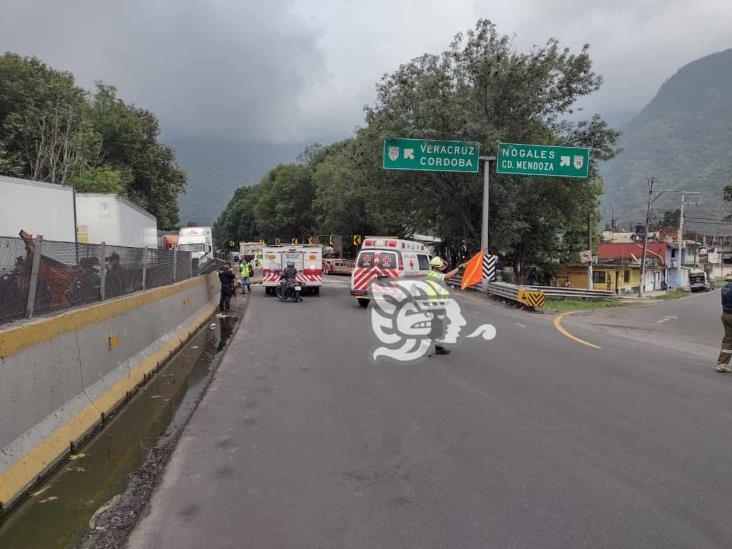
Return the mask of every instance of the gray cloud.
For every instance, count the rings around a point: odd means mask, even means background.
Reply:
[[[589,41],[596,68],[605,78],[604,89],[584,102],[588,110],[606,113],[640,109],[671,74],[690,60],[731,46],[732,4],[729,0],[535,0],[512,1],[376,0],[352,3],[341,0],[122,0],[1,0],[0,49],[38,56],[53,66],[72,71],[86,88],[99,79],[117,85],[123,98],[157,112],[167,134],[219,136],[239,141],[298,142],[329,139],[347,135],[362,121],[362,106],[373,99],[375,83],[383,73],[424,52],[440,53],[457,33],[473,26],[478,17],[491,18],[504,33],[514,34],[517,46],[524,50],[553,36],[574,49]]]

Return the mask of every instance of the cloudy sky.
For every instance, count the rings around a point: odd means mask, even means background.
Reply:
[[[0,0],[0,50],[38,56],[52,66],[73,72],[81,84],[89,89],[97,79],[116,85],[122,97],[157,113],[166,135],[218,136],[241,142],[323,142],[346,136],[362,121],[362,106],[373,101],[375,81],[401,63],[425,52],[438,53],[446,48],[454,34],[472,27],[480,16],[493,20],[502,32],[515,36],[516,46],[524,50],[553,36],[572,49],[589,42],[596,69],[605,79],[605,88],[586,101],[586,109],[612,116],[639,109],[650,100],[660,85],[681,66],[705,54],[732,47],[732,0],[371,0],[367,2],[339,0],[13,0]]]

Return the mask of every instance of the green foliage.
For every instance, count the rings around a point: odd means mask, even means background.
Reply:
[[[173,150],[159,142],[160,131],[157,118],[151,112],[126,104],[117,97],[115,88],[98,82],[93,98],[77,86],[71,74],[54,70],[38,60],[8,53],[0,57],[0,173],[61,184],[76,184],[80,190],[95,192],[116,192],[127,197],[157,217],[159,228],[174,228],[178,223],[177,194],[185,190],[185,174],[177,167]]]
[[[366,124],[350,139],[325,147],[314,145],[302,154],[299,165],[289,167],[299,176],[288,192],[279,192],[286,167],[278,167],[265,177],[251,194],[237,194],[216,223],[224,232],[220,239],[247,240],[255,236],[287,238],[310,226],[321,234],[391,234],[405,237],[417,232],[440,236],[446,252],[479,248],[482,196],[482,175],[453,173],[386,171],[380,167],[383,139],[391,136],[479,141],[485,154],[495,150],[500,141],[592,146],[590,178],[586,180],[491,175],[490,227],[491,247],[512,264],[519,278],[530,264],[550,269],[557,258],[575,260],[578,251],[586,247],[587,219],[594,214],[601,187],[595,162],[613,157],[618,134],[598,116],[574,124],[564,120],[578,99],[600,87],[601,79],[592,72],[587,45],[575,54],[552,40],[528,53],[517,52],[508,37],[499,34],[492,23],[481,19],[473,30],[459,36],[442,55],[424,55],[404,64],[377,84],[376,102],[365,109]],[[254,213],[255,227],[231,219],[235,212]],[[294,190],[310,193],[312,211],[306,211],[308,200]],[[247,232],[233,232],[235,227],[245,228]],[[302,219],[294,221],[295,211]]]
[[[80,174],[74,181],[74,186],[78,192],[95,193],[109,193],[122,194],[125,189],[125,183],[122,172],[119,169],[108,166],[100,166],[98,167],[89,167],[83,170]]]

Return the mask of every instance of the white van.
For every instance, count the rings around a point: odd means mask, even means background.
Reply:
[[[303,293],[313,293],[318,296],[322,282],[322,247],[315,245],[302,245],[300,246],[272,246],[264,247],[262,251],[262,284],[267,295],[274,295],[282,273],[289,261],[293,262],[298,272],[296,279],[303,288]]]
[[[418,242],[390,237],[369,237],[364,238],[362,247],[358,255],[351,277],[351,295],[357,298],[359,305],[367,307],[370,299],[369,285],[374,280],[384,278],[392,278],[425,277],[430,270],[428,250],[424,244]]]
[[[180,229],[178,241],[178,250],[182,251],[191,252],[193,261],[194,270],[199,267],[213,260],[213,243],[211,227],[186,227]]]

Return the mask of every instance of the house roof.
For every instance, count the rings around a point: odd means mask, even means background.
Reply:
[[[616,243],[609,242],[603,243],[598,243],[598,257],[601,259],[626,259],[632,262],[640,261],[643,251],[643,244],[638,242],[624,243],[626,242]],[[666,244],[662,242],[648,242],[647,249],[647,256],[653,258],[654,262],[665,263],[666,255]]]

